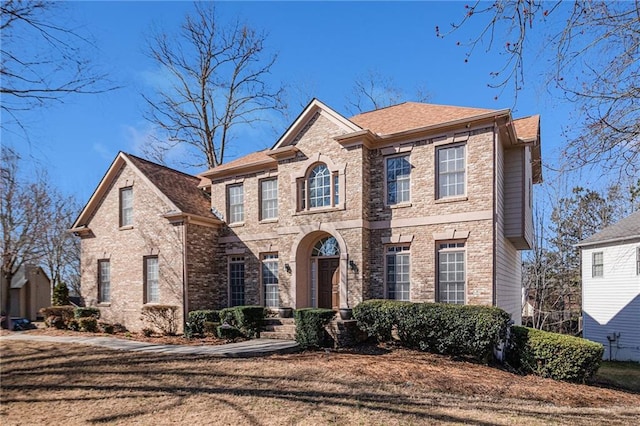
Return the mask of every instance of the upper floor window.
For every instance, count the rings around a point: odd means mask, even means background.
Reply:
[[[410,172],[411,168],[408,155],[404,155],[400,156],[392,157],[386,159],[386,178],[387,204],[392,205],[404,203],[408,203],[410,200]]]
[[[120,188],[120,221],[119,226],[122,227],[129,226],[133,225],[133,192],[132,187]]]
[[[456,145],[454,146],[445,146],[437,149],[438,198],[441,198],[465,195],[465,176],[466,172],[465,145]]]
[[[603,271],[604,267],[603,262],[603,252],[594,252],[592,255],[592,277],[603,277]]]
[[[110,261],[107,259],[98,260],[98,303],[106,303],[110,302]]]
[[[339,174],[336,172],[331,172],[325,163],[320,163],[313,167],[307,177],[300,181],[300,209],[304,210],[325,207],[333,207],[339,205]]]
[[[278,217],[278,183],[277,179],[267,179],[260,181],[260,202],[261,206],[260,211],[260,220],[275,219]]]
[[[229,185],[227,188],[227,197],[228,211],[227,216],[229,220],[229,223],[239,223],[244,221],[244,199],[243,184],[236,184],[234,185]]]
[[[155,303],[159,302],[159,265],[157,256],[145,256],[143,261],[144,273],[144,285],[145,303]]]
[[[465,242],[452,242],[450,243],[443,243],[439,245],[438,252],[438,274],[437,278],[438,294],[438,301],[443,303],[464,304],[465,300],[466,267],[465,264]]]
[[[390,246],[386,247],[386,273],[387,297],[390,299],[405,301],[410,301],[410,259],[409,246]]]

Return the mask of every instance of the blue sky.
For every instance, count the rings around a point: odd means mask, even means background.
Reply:
[[[465,48],[455,45],[457,41],[465,42],[479,31],[474,21],[460,32],[444,40],[436,37],[435,26],[445,29],[464,14],[464,2],[221,2],[216,4],[219,17],[224,20],[239,18],[268,33],[267,49],[279,56],[272,72],[273,81],[310,88],[313,95],[347,117],[346,95],[351,91],[354,79],[372,69],[393,78],[397,86],[405,91],[407,100],[411,100],[417,86],[426,87],[432,103],[497,109],[514,107],[513,93],[508,89],[495,100],[500,91],[486,87],[491,80],[489,75],[503,59],[497,50],[477,49],[468,63],[464,62]],[[191,2],[75,2],[68,4],[68,19],[80,25],[95,38],[97,63],[121,89],[102,94],[67,97],[64,102],[25,114],[23,118],[28,127],[29,141],[19,132],[2,131],[2,143],[16,147],[26,161],[44,165],[59,188],[65,192],[76,194],[82,203],[87,201],[118,151],[140,154],[141,145],[152,128],[143,118],[144,105],[140,93],[150,90],[156,82],[158,69],[145,54],[145,38],[154,26],[175,31],[193,6]],[[535,38],[530,41],[525,90],[519,93],[513,117],[542,114],[543,162],[554,165],[562,139],[560,126],[568,120],[570,109],[551,98],[544,87],[545,62],[537,57],[545,44]],[[271,124],[242,131],[228,159],[271,146],[290,123],[286,120],[275,118]],[[293,118],[301,109],[301,99],[292,94],[290,105]],[[184,170],[194,174],[203,170]]]

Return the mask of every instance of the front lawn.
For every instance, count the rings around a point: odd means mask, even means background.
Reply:
[[[380,348],[369,348],[369,352],[316,352],[245,359],[223,359],[200,356],[174,356],[136,352],[113,351],[94,347],[8,340],[0,341],[1,367],[0,425],[39,424],[285,424],[319,425],[326,424],[555,424],[634,424],[640,414],[640,394],[615,389],[560,382],[533,376],[522,377],[498,369],[436,355],[402,349],[390,351]]]

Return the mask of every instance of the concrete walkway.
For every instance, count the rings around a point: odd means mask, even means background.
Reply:
[[[22,333],[13,333],[8,335],[0,336],[0,341],[11,340],[34,341],[52,343],[77,344],[96,346],[117,350],[123,350],[140,352],[159,353],[175,355],[207,355],[217,357],[256,357],[274,354],[291,353],[298,351],[299,347],[295,341],[274,339],[256,339],[240,342],[221,345],[161,345],[110,337],[56,336],[51,336]]]

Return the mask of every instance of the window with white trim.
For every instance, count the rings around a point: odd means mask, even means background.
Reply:
[[[385,258],[386,266],[386,276],[387,298],[395,300],[410,301],[410,247],[407,245],[400,245],[398,246],[386,246],[386,254]]]
[[[110,303],[110,261],[107,259],[99,259],[98,262],[98,303]]]
[[[120,227],[131,226],[133,225],[133,192],[132,187],[120,188],[120,195],[119,199],[120,203],[120,216],[119,225]]]
[[[306,177],[298,180],[299,196],[299,210],[309,210],[317,208],[334,207],[339,205],[339,172],[331,172],[325,163],[320,163],[312,167]]]
[[[279,292],[278,269],[278,254],[275,253],[262,254],[262,269],[261,273],[264,292],[264,306],[273,308],[279,306]]]
[[[438,292],[438,301],[442,303],[461,304],[465,303],[466,266],[465,263],[465,242],[448,242],[446,243],[440,243],[438,247],[438,278],[437,282]]]
[[[241,306],[245,304],[245,258],[242,256],[232,256],[229,260],[229,277],[230,299],[230,306]]]
[[[409,155],[403,155],[399,156],[389,157],[385,159],[386,181],[386,190],[387,194],[386,199],[388,205],[392,205],[410,202],[410,176],[411,166],[409,160]]]
[[[144,273],[144,303],[159,303],[159,265],[157,256],[145,256],[143,261]]]
[[[244,201],[243,184],[236,184],[227,186],[227,196],[228,212],[227,216],[229,219],[229,223],[239,223],[244,222]]]
[[[592,277],[603,277],[604,264],[603,263],[603,252],[595,252],[593,253],[592,254]]]
[[[640,275],[640,248],[639,246],[636,250],[636,271],[637,275]]]
[[[465,195],[466,166],[465,151],[465,144],[452,146],[445,146],[437,148],[437,156],[438,198],[461,196]]]
[[[277,219],[278,215],[278,182],[276,178],[272,179],[265,179],[260,181],[260,201],[261,205],[260,214],[260,220]]]

